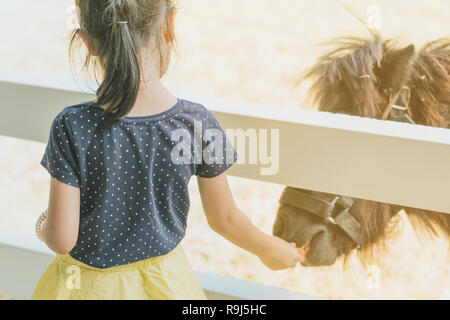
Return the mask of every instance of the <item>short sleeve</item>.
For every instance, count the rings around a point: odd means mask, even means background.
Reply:
[[[53,121],[47,146],[43,157],[40,164],[45,168],[53,178],[63,183],[79,188],[78,164],[76,160],[76,153],[72,142],[73,140],[72,132],[70,126],[69,120],[64,116],[60,114]]]
[[[203,155],[201,163],[196,164],[196,176],[204,178],[212,178],[218,176],[226,171],[235,164],[238,158],[238,154],[217,119],[212,112],[205,109],[202,121],[202,129],[203,133],[202,138],[203,141],[202,146],[202,155]]]

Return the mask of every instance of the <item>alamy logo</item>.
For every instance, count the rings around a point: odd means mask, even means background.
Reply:
[[[256,165],[258,164],[262,166],[260,170],[261,175],[274,175],[278,173],[279,169],[279,135],[280,137],[279,129],[271,129],[270,131],[266,129],[249,129],[245,131],[241,129],[231,130],[226,130],[226,134],[231,141],[235,142],[236,150],[239,155],[238,164],[249,164]],[[248,150],[248,158],[247,155],[247,148]],[[269,149],[269,144],[270,146],[270,152]]]
[[[79,290],[81,287],[81,271],[79,267],[74,265],[70,266],[67,266],[66,273],[68,276],[66,280],[66,285],[69,290],[75,290],[73,289]]]
[[[171,155],[172,162],[177,165],[186,164],[232,164],[234,163],[234,152],[232,143],[233,141],[239,156],[237,164],[244,164],[261,165],[260,171],[261,175],[274,175],[278,173],[279,169],[279,129],[270,129],[270,142],[269,139],[269,130],[265,129],[258,130],[254,129],[242,130],[244,129],[230,129],[226,130],[226,137],[220,130],[213,128],[203,130],[202,121],[194,121],[194,132],[193,137],[189,130],[185,129],[173,130],[171,140],[177,143],[173,149]],[[204,146],[203,142],[210,142]]]

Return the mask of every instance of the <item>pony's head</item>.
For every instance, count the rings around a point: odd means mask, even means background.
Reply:
[[[450,128],[450,39],[443,39],[429,43],[416,53],[414,45],[398,48],[392,40],[382,41],[378,35],[374,35],[373,39],[345,38],[328,43],[337,46],[331,52],[321,57],[302,79],[312,79],[312,84],[309,94],[310,99],[321,111],[381,119],[409,122],[423,125],[446,128]],[[398,219],[392,219],[402,208],[388,204],[364,200],[351,199],[351,206],[342,201],[340,196],[291,188],[287,188],[283,194],[273,229],[273,234],[302,247],[309,242],[309,249],[303,266],[332,265],[339,256],[346,256],[357,247],[363,261],[377,256],[377,249],[385,247],[383,242],[395,227]],[[437,235],[440,230],[450,236],[450,215],[410,208],[404,208],[414,226],[418,232],[427,231],[432,235]],[[326,219],[327,214],[334,219]]]

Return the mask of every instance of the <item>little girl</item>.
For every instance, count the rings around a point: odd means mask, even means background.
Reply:
[[[72,41],[79,36],[89,49],[85,65],[92,59],[96,60],[102,79],[95,101],[64,108],[53,121],[48,144],[41,163],[52,175],[48,211],[41,216],[36,225],[37,234],[57,255],[38,283],[31,299],[206,299],[180,245],[185,233],[189,205],[188,184],[191,177],[196,175],[207,220],[212,229],[236,245],[258,256],[265,265],[274,270],[295,266],[301,258],[294,245],[259,231],[236,206],[224,173],[236,160],[236,153],[214,115],[201,105],[174,97],[162,84],[160,78],[167,72],[174,35],[175,9],[170,0],[77,0],[80,28],[74,34]],[[203,140],[194,139],[200,133]],[[209,157],[207,150],[215,149]]]

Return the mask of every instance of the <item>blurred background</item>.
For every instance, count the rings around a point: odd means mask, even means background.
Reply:
[[[381,15],[381,34],[386,38],[395,38],[402,44],[414,43],[417,47],[437,38],[450,36],[450,2],[446,0],[386,0],[374,1],[358,0],[344,1],[322,0],[178,0],[177,34],[178,49],[169,72],[164,79],[168,87],[175,92],[269,104],[279,107],[306,108],[304,102],[307,83],[296,89],[294,84],[300,73],[314,64],[318,57],[328,49],[316,45],[339,36],[369,36],[363,24],[342,7],[342,3],[365,20],[369,8],[379,8]],[[351,259],[349,267],[345,271],[339,262],[330,267],[306,269],[299,266],[294,269],[274,272],[268,269],[255,257],[233,246],[209,229],[204,217],[196,184],[193,178],[191,185],[192,202],[187,237],[182,241],[190,261],[195,269],[254,281],[312,295],[335,299],[450,299],[450,274],[448,256],[448,245],[444,239],[418,239],[407,221],[400,216],[402,229],[398,236],[390,240],[390,249],[377,265],[364,266],[356,259]],[[69,22],[71,0],[0,0],[0,69],[16,69],[69,77],[73,76],[68,59]],[[49,175],[39,164],[46,145],[0,136],[0,225],[27,232],[33,233],[35,220],[47,206],[49,186]],[[230,177],[232,189],[238,203],[256,225],[270,234],[282,186]],[[375,278],[378,285],[372,285]]]

